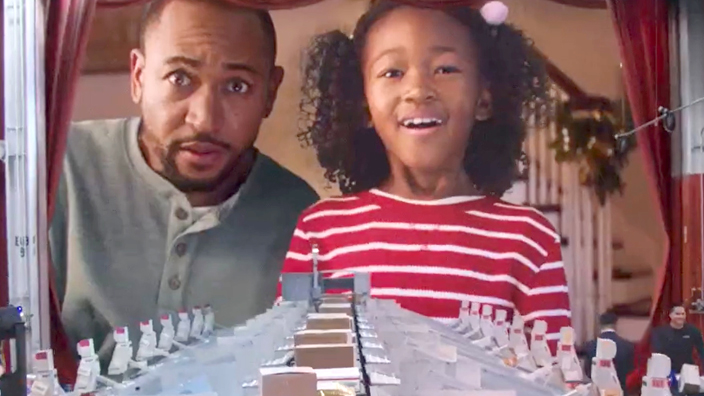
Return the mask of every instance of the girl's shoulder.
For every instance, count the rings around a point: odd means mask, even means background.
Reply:
[[[559,241],[560,237],[557,231],[555,222],[559,221],[559,215],[554,219],[549,216],[554,210],[550,208],[546,208],[547,212],[544,212],[535,207],[511,203],[500,199],[491,199],[482,210],[489,217],[505,221],[512,224],[521,223],[529,225],[536,230],[548,235]]]
[[[362,192],[360,193],[332,196],[321,199],[306,209],[301,216],[303,220],[311,217],[316,217],[317,214],[322,212],[339,211],[354,211],[369,205],[372,203],[368,192]]]

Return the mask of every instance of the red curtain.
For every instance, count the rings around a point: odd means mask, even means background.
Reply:
[[[48,215],[50,219],[53,213],[54,196],[59,182],[64,151],[71,119],[76,83],[80,73],[80,66],[84,57],[88,34],[95,7],[95,0],[50,0],[47,21],[47,38],[45,51],[46,105],[46,125],[48,201]],[[74,383],[77,363],[73,359],[60,319],[60,308],[54,287],[52,285],[51,312],[52,344],[54,349],[56,365],[62,383]]]
[[[666,0],[610,0],[609,4],[618,38],[623,65],[624,79],[635,125],[641,125],[657,117],[659,106],[670,107],[668,5]],[[671,146],[670,134],[665,132],[661,125],[656,125],[639,132],[637,137],[639,146],[644,158],[652,195],[658,202],[662,225],[668,236],[663,263],[658,273],[650,327],[639,346],[639,354],[636,371],[628,380],[630,387],[639,386],[649,354],[649,329],[666,321],[668,307],[682,298],[681,261],[671,259],[670,248],[672,232],[672,209]]]

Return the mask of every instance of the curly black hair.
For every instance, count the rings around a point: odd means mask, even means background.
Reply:
[[[361,57],[370,28],[383,17],[396,8],[405,6],[422,7],[393,1],[376,1],[358,21],[351,37],[339,30],[316,36],[307,51],[304,60],[303,98],[300,105],[302,118],[300,138],[316,149],[319,163],[325,170],[325,178],[332,183],[337,183],[342,193],[355,193],[377,187],[389,177],[390,169],[385,149],[375,130],[370,127],[361,66]],[[526,135],[525,120],[534,116],[536,122],[542,122],[547,102],[547,79],[542,59],[521,32],[506,24],[495,26],[488,24],[478,11],[467,7],[446,6],[439,9],[464,25],[478,47],[480,75],[488,84],[492,97],[492,118],[475,123],[468,143],[464,165],[467,173],[474,184],[483,194],[502,196],[520,175],[518,169],[523,157],[522,145]]]

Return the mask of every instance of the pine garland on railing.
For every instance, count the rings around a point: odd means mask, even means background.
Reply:
[[[557,113],[558,133],[557,139],[550,144],[550,148],[555,150],[555,159],[559,162],[572,162],[580,165],[580,183],[593,188],[601,205],[605,204],[607,197],[617,192],[621,195],[625,185],[620,174],[627,163],[628,154],[635,148],[636,141],[634,136],[617,140],[614,136],[618,133],[632,128],[632,121],[627,107],[620,102],[616,102],[612,107],[620,113],[620,117],[608,111],[600,110],[587,111],[581,110],[571,110],[568,103],[559,104]]]

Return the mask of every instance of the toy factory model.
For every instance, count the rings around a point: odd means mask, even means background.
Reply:
[[[215,312],[208,306],[178,313],[176,326],[171,315],[161,316],[158,334],[150,319],[140,324],[141,337],[137,345],[132,345],[127,327],[114,328],[115,347],[108,367],[102,369],[91,339],[77,343],[81,360],[73,390],[67,393],[58,384],[51,351],[34,352],[26,387],[16,375],[4,375],[2,393],[9,396],[20,387],[28,389],[31,396],[94,394],[98,396],[172,396],[186,394],[202,396],[357,396],[417,396],[458,395],[468,396],[623,395],[612,361],[617,348],[611,340],[600,340],[592,371],[593,382],[586,381],[575,353],[572,328],[562,328],[557,354],[553,356],[547,344],[545,322],[536,321],[529,334],[524,330],[523,319],[517,314],[507,323],[507,312],[470,302],[463,303],[458,321],[447,325],[403,309],[393,301],[370,298],[370,275],[359,273],[344,279],[330,279],[318,272],[315,259],[313,274],[285,274],[282,279],[282,300],[266,312],[237,327],[227,329],[215,324]],[[667,357],[656,354],[651,358],[648,373],[643,382],[642,394],[648,396],[673,395],[667,379],[671,365]],[[17,338],[16,345],[22,345],[22,322],[16,309],[2,317],[2,338]],[[700,378],[697,368],[686,366],[680,377],[678,392],[700,391]],[[327,294],[327,290],[348,290],[343,294]]]

